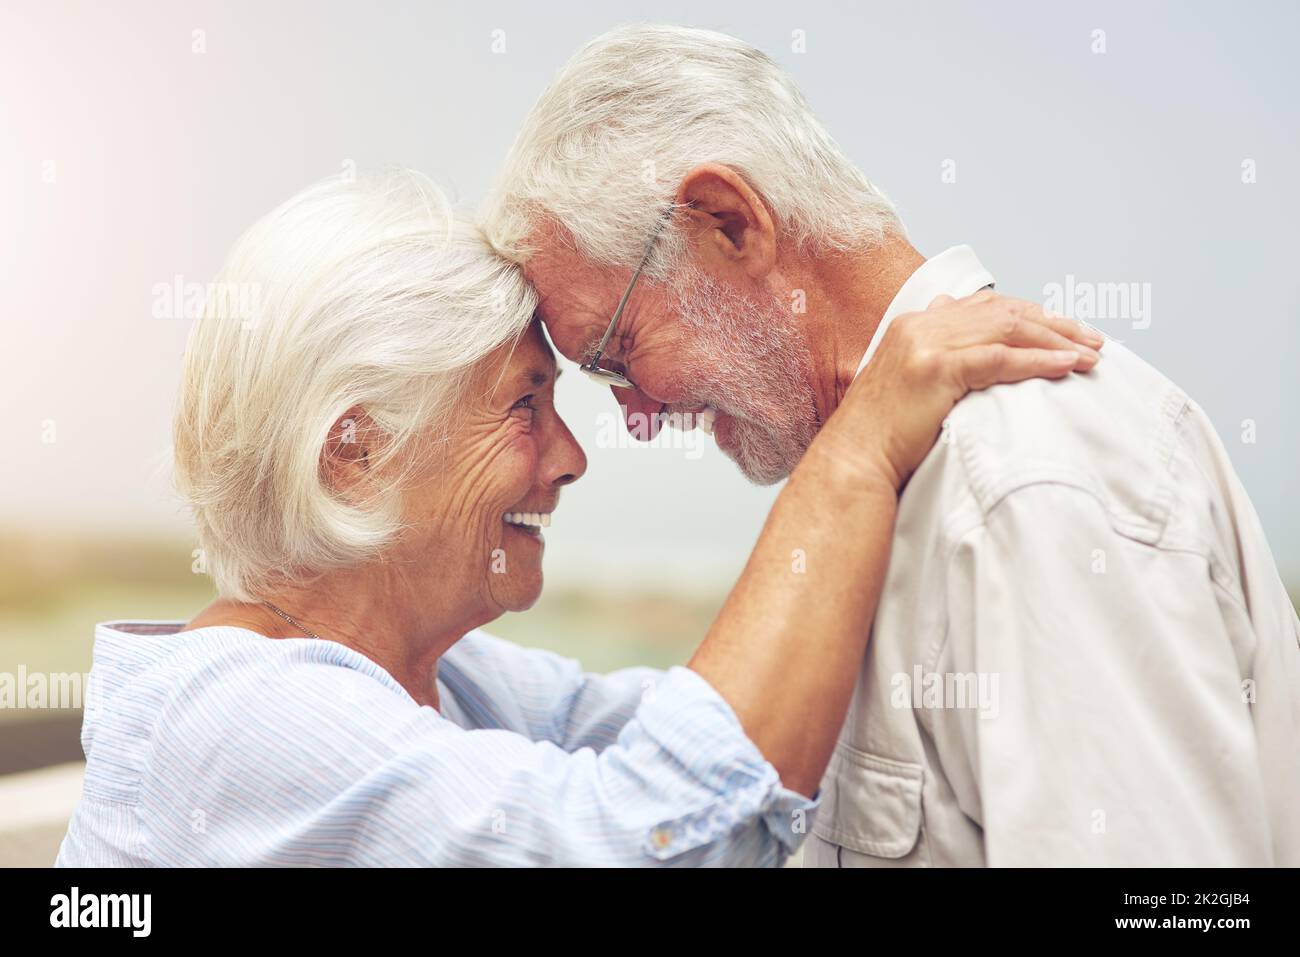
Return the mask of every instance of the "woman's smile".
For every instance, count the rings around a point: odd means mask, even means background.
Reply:
[[[552,512],[525,511],[505,512],[501,520],[509,527],[540,543],[545,542],[541,529],[550,526],[551,522]]]

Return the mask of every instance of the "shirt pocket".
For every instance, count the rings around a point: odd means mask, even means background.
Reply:
[[[921,864],[922,792],[923,769],[921,765],[876,755],[850,746],[841,741],[837,745],[823,782],[821,808],[813,826],[813,833],[820,838],[861,855],[879,859],[877,866],[904,866]]]

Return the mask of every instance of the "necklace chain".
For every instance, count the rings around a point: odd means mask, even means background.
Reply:
[[[316,634],[308,629],[277,606],[266,600],[262,600],[262,604],[278,616],[301,631],[310,638],[317,640],[323,640]]]

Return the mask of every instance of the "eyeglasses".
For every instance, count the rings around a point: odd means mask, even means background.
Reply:
[[[598,365],[615,330],[619,319],[665,225],[671,217],[671,206],[659,220],[648,242],[643,255],[612,317],[609,325],[591,358],[580,366],[580,370],[597,383],[622,388],[635,388],[634,383],[624,374]]]

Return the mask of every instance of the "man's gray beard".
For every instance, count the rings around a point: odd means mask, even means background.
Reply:
[[[770,485],[787,477],[811,443],[818,426],[816,407],[809,379],[813,362],[788,302],[775,294],[753,299],[695,268],[688,268],[673,288],[677,313],[693,339],[682,361],[694,400],[710,404],[733,419],[736,442],[735,459],[742,472],[755,484]]]

